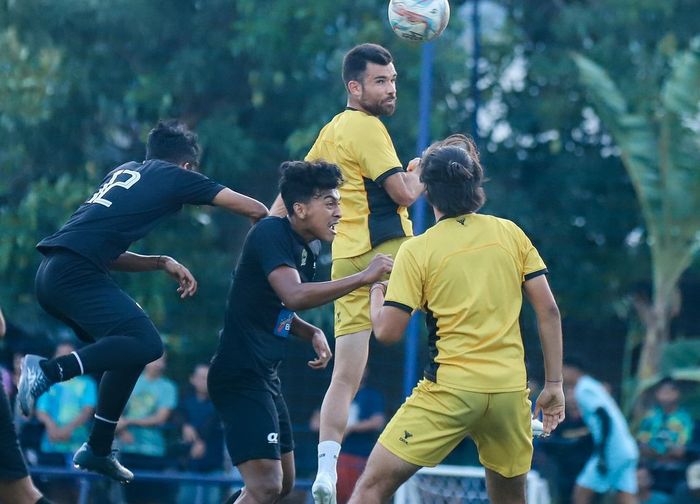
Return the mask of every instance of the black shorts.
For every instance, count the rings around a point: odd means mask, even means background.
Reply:
[[[73,329],[81,340],[90,343],[104,336],[116,333],[125,322],[137,318],[149,318],[142,308],[118,286],[109,273],[101,269],[89,260],[67,249],[57,248],[48,251],[37,272],[35,283],[37,299],[46,312],[60,320]]]
[[[28,472],[26,464],[22,455],[14,426],[13,419],[10,409],[8,399],[1,384],[0,387],[0,480],[9,481],[19,480],[28,476]]]
[[[264,389],[238,389],[209,381],[209,390],[210,396],[221,417],[224,425],[226,444],[233,464],[237,465],[250,460],[268,459],[279,460],[281,455],[294,451],[294,445],[290,416],[283,396]]]

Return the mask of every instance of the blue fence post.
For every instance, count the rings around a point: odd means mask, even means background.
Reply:
[[[421,152],[428,146],[430,139],[431,98],[432,92],[432,73],[434,54],[434,45],[431,41],[422,45],[419,102],[419,124],[417,144],[417,155],[420,156]],[[414,315],[410,321],[406,336],[404,366],[403,389],[406,396],[410,395],[412,389],[416,383],[417,377],[417,371],[420,324],[419,315]],[[414,203],[412,217],[414,234],[423,233],[426,227],[426,202],[422,196]]]

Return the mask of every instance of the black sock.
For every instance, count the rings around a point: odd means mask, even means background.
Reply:
[[[237,491],[231,496],[226,500],[224,504],[233,504],[236,500],[241,494],[243,489],[242,488]]]
[[[92,429],[88,441],[89,446],[92,448],[94,454],[98,456],[106,456],[110,454],[117,424],[95,417]]]
[[[40,361],[40,367],[49,380],[53,383],[65,381],[82,374],[80,363],[77,356],[74,354],[69,354],[53,359]]]

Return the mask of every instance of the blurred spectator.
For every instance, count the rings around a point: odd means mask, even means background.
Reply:
[[[574,389],[574,396],[584,421],[591,433],[594,444],[593,453],[577,478],[573,494],[573,504],[589,504],[596,493],[616,492],[617,502],[633,504],[637,502],[637,480],[636,469],[638,458],[638,448],[634,439],[630,433],[625,419],[614,400],[602,384],[585,373],[585,365],[577,359],[568,357],[564,359],[563,376],[565,384]]]
[[[566,418],[549,437],[537,438],[535,447],[545,453],[546,461],[542,469],[551,483],[554,492],[560,502],[569,502],[577,477],[592,454],[593,448],[593,440],[590,432],[583,419],[575,399],[573,389],[568,388],[566,392]]]
[[[670,496],[665,493],[653,490],[653,476],[650,470],[644,465],[640,465],[637,469],[638,495],[639,504],[670,504]]]
[[[355,485],[365,466],[370,453],[386,423],[384,399],[382,393],[376,389],[367,386],[368,368],[365,368],[358,391],[349,408],[348,423],[346,427],[343,448],[338,457],[337,470],[338,477],[336,498],[338,504],[346,504],[350,498]],[[317,432],[320,427],[320,411],[316,410],[310,419],[310,429]]]
[[[203,473],[214,473],[223,471],[224,447],[223,427],[216,411],[209,397],[207,386],[208,364],[198,364],[194,369],[189,379],[193,391],[184,398],[178,410],[182,421],[182,438],[187,448],[187,454],[184,466],[184,470]],[[180,504],[194,504],[217,503],[221,501],[221,489],[215,485],[204,485],[182,484],[176,501]]]
[[[41,465],[60,466],[72,466],[72,456],[88,435],[88,423],[92,418],[96,402],[97,389],[92,377],[82,375],[70,381],[58,383],[38,399],[36,410],[36,417],[45,427],[38,458]],[[79,488],[74,480],[57,479],[50,482],[46,489],[47,495],[57,501],[66,500],[77,503]],[[76,349],[72,343],[62,343],[57,346],[54,357],[68,355]]]
[[[700,461],[696,461],[688,466],[686,470],[686,480],[680,483],[675,491],[671,501],[672,504],[700,504]]]
[[[177,387],[171,380],[163,376],[166,366],[166,354],[160,358],[148,364],[136,384],[117,428],[122,463],[131,469],[161,471],[172,465],[166,456],[166,430],[172,412],[177,405]],[[170,486],[159,483],[139,482],[137,477],[135,481],[126,486],[127,501],[131,504],[171,504],[173,500]]]
[[[686,465],[685,460],[686,448],[692,437],[693,429],[693,420],[689,412],[679,406],[680,396],[680,391],[677,383],[672,378],[665,378],[654,388],[655,405],[643,416],[637,435],[642,460],[648,464],[656,482],[655,488],[667,492],[672,492],[678,482],[682,480]]]
[[[93,416],[96,400],[96,385],[91,377],[83,375],[70,381],[58,383],[38,399],[36,417],[46,427],[40,446],[42,464],[57,465],[65,465],[66,456],[72,457],[73,453],[79,448],[88,433],[87,424]],[[75,350],[75,346],[70,343],[62,343],[57,346],[54,357],[67,355]]]

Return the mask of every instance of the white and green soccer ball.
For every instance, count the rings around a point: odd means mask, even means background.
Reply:
[[[416,42],[424,42],[434,39],[442,33],[449,22],[450,14],[449,0],[390,0],[388,10],[388,17],[391,28],[399,37]]]

